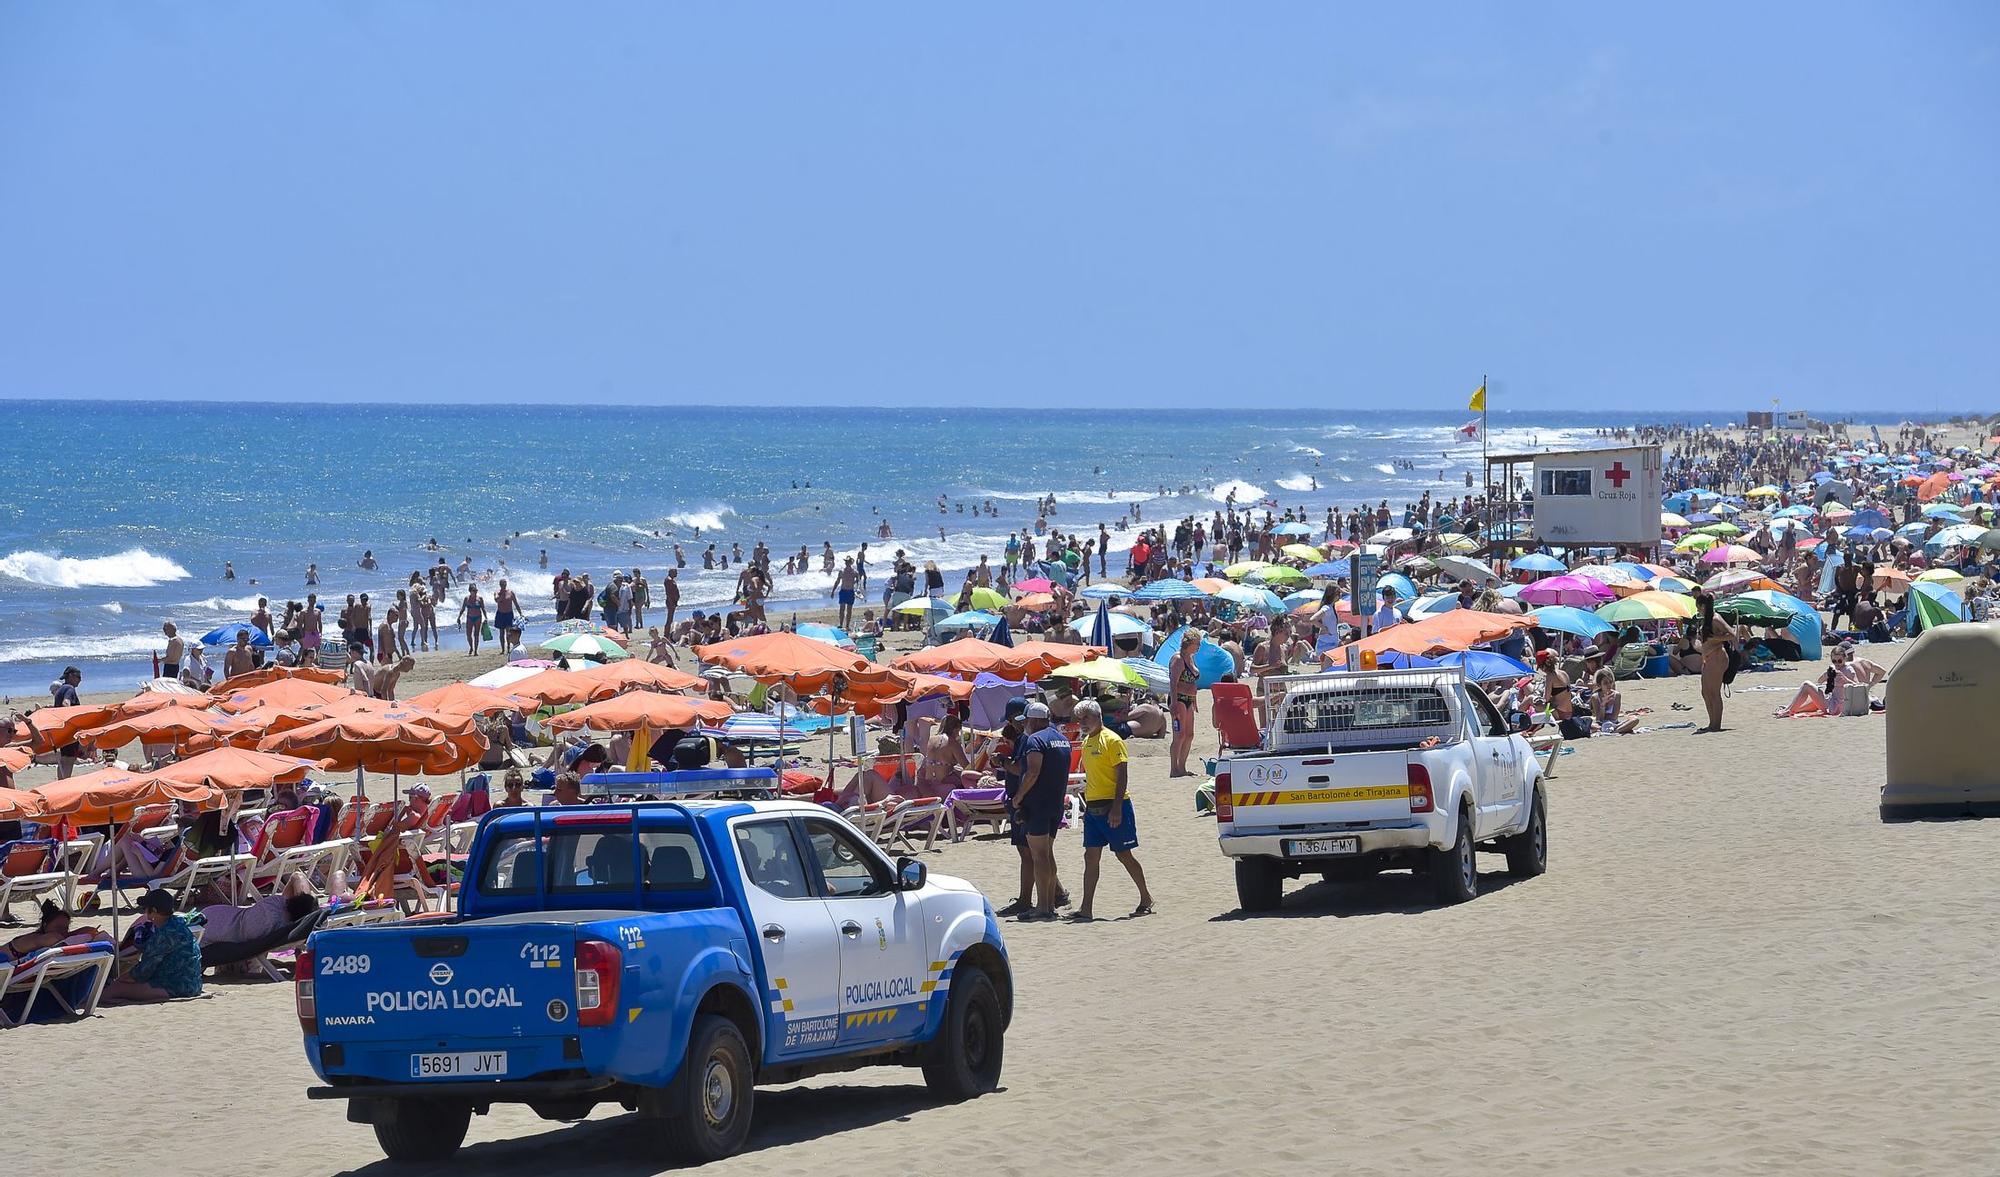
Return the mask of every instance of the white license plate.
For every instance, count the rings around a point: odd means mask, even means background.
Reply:
[[[1285,853],[1289,856],[1323,856],[1357,854],[1360,850],[1360,841],[1357,835],[1321,838],[1288,840],[1285,844]]]
[[[456,1053],[420,1053],[411,1055],[411,1076],[416,1079],[452,1077],[491,1078],[504,1076],[507,1069],[507,1052]]]

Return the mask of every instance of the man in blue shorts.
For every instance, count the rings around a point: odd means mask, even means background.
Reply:
[[[1083,923],[1093,919],[1092,908],[1103,848],[1108,845],[1136,884],[1140,898],[1133,917],[1152,914],[1154,906],[1141,866],[1134,853],[1138,840],[1134,810],[1128,796],[1128,758],[1124,740],[1104,725],[1099,703],[1088,699],[1078,703],[1074,712],[1082,734],[1082,759],[1085,778],[1084,846],[1085,850],[1083,902],[1070,918]]]
[[[853,609],[856,598],[856,589],[860,574],[857,570],[852,556],[847,556],[835,580],[836,598],[838,606],[838,625],[844,629],[851,628]]]
[[[1072,748],[1060,729],[1052,726],[1046,703],[1029,702],[1023,715],[1026,734],[1017,746],[1016,760],[1021,766],[1021,782],[1011,795],[1018,825],[1024,830],[1034,870],[1037,906],[1017,916],[1020,921],[1053,920],[1059,889],[1052,842],[1063,818]]]

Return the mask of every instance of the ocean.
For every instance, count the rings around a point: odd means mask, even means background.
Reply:
[[[682,609],[727,602],[737,571],[701,570],[702,546],[767,543],[778,562],[804,544],[815,555],[814,573],[779,577],[771,612],[826,603],[831,579],[815,570],[823,541],[848,554],[867,541],[873,566],[898,547],[951,573],[998,554],[1009,532],[1032,526],[1035,499],[1053,492],[1064,530],[1114,523],[1136,504],[1147,523],[1212,511],[1234,490],[1240,504],[1268,497],[1321,514],[1328,505],[1413,501],[1424,489],[1460,495],[1481,451],[1453,433],[1472,414],[1398,412],[929,409],[356,405],[0,401],[0,691],[13,701],[46,701],[48,684],[66,663],[83,669],[85,691],[129,688],[148,674],[166,619],[190,637],[247,617],[263,594],[276,614],[304,593],[307,564],[318,564],[322,602],[369,590],[380,601],[439,556],[424,547],[434,537],[453,566],[468,554],[482,578],[508,577],[535,621],[552,617],[551,574],[643,566],[657,585],[677,539],[687,553]],[[1599,429],[1640,422],[1639,414],[1556,412],[1493,414],[1493,452],[1589,445]],[[363,551],[373,551],[380,568],[361,570]],[[990,499],[999,517],[970,513]],[[885,518],[894,539],[875,538]]]

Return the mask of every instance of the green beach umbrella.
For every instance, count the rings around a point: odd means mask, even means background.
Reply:
[[[609,661],[627,658],[631,656],[623,646],[609,638],[597,634],[583,633],[561,634],[541,643],[540,649],[559,653],[572,657],[595,658]]]
[[[1793,616],[1792,611],[1782,608],[1768,600],[1750,596],[1736,596],[1717,601],[1714,607],[1716,613],[1738,622],[1775,625],[1789,623]]]

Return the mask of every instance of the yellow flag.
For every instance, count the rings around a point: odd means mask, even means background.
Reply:
[[[1486,385],[1483,381],[1471,397],[1468,408],[1472,411],[1484,412],[1486,408]]]

